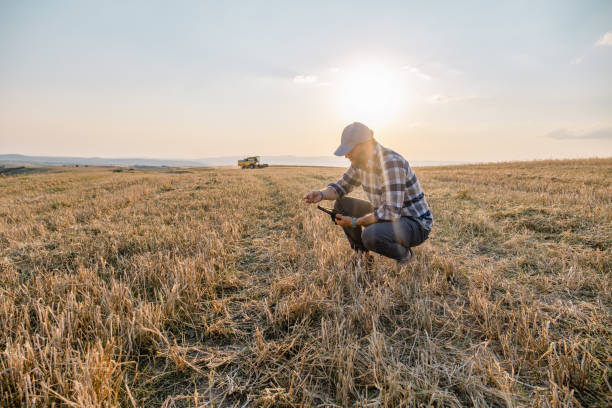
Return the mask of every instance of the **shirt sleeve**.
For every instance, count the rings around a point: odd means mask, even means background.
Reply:
[[[361,179],[359,171],[355,167],[351,165],[341,178],[337,182],[331,183],[328,186],[334,189],[337,193],[340,198],[352,191],[355,187],[359,187],[361,184]]]
[[[394,159],[385,162],[383,172],[383,182],[381,195],[382,203],[374,212],[376,219],[380,221],[390,221],[401,217],[401,211],[403,207],[407,175],[407,171],[400,160]]]

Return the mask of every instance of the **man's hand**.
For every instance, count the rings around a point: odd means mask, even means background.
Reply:
[[[308,193],[303,197],[303,201],[310,204],[317,203],[323,200],[335,200],[339,198],[339,196],[335,189],[328,186],[325,190],[313,190]]]
[[[344,216],[339,214],[337,214],[335,220],[337,225],[344,227],[352,227],[352,217],[348,216]]]
[[[356,219],[356,226],[366,227],[375,223],[379,221],[376,218],[373,213],[370,213]],[[345,227],[352,227],[352,217],[348,216],[344,216],[337,213],[335,220],[336,224]]]
[[[306,203],[311,203],[311,204],[320,202],[323,198],[323,194],[322,192],[318,190],[313,190],[315,191],[311,191],[304,196],[303,199]]]

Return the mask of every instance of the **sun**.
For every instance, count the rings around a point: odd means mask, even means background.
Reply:
[[[339,72],[339,79],[337,89],[337,101],[341,115],[345,121],[360,121],[378,126],[384,125],[391,121],[400,111],[402,98],[402,90],[398,79],[391,68],[381,63],[372,62],[354,66],[345,72]]]

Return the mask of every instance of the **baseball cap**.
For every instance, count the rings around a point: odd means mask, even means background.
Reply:
[[[372,139],[373,135],[373,131],[363,124],[359,122],[354,122],[344,128],[341,138],[341,143],[334,153],[337,156],[343,156],[347,154],[358,144]]]

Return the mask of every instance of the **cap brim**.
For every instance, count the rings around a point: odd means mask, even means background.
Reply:
[[[344,145],[341,144],[336,150],[334,153],[334,155],[339,156],[344,156],[350,152],[352,147]]]

